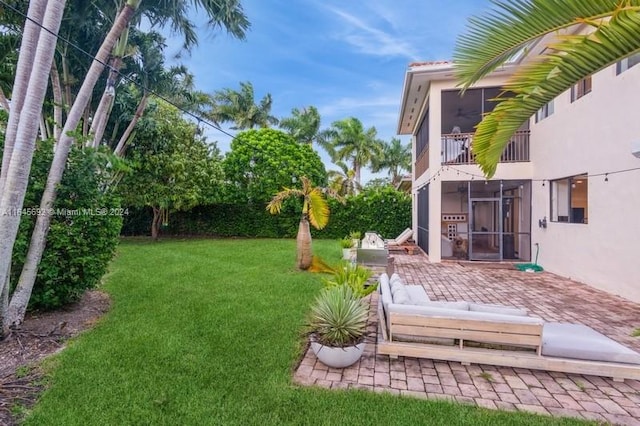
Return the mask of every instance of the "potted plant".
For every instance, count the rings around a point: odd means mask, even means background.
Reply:
[[[359,247],[360,247],[361,232],[359,231],[351,231],[349,235],[349,237],[353,242],[353,247],[357,249]]]
[[[324,288],[311,307],[310,324],[312,330],[311,339],[311,348],[321,362],[330,367],[341,368],[351,365],[360,359],[365,347],[364,339],[368,317],[367,307],[360,298],[356,297],[348,286],[343,285]]]
[[[343,254],[343,259],[346,260],[351,260],[352,257],[354,253],[353,252],[353,244],[352,240],[348,237],[345,237],[339,240],[339,241]]]
[[[367,296],[377,289],[377,283],[372,284],[367,286],[366,284],[373,274],[371,270],[361,265],[348,263],[344,263],[333,270],[333,278],[329,279],[324,279],[324,282],[327,287],[342,286],[346,286],[350,288],[354,296],[360,298]]]

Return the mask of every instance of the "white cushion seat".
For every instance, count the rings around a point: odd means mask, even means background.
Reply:
[[[545,323],[543,327],[542,342],[542,354],[546,356],[580,359],[594,361],[603,361],[636,364],[640,364],[640,354],[626,347],[591,328],[581,324],[559,323]]]

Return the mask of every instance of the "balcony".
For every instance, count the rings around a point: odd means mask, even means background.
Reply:
[[[455,164],[463,165],[470,164],[476,164],[473,152],[473,133],[457,133],[453,134],[444,134],[441,136],[442,158],[442,164],[450,165]],[[530,161],[529,130],[523,130],[515,133],[506,147],[500,159],[500,163],[505,163],[526,162]]]

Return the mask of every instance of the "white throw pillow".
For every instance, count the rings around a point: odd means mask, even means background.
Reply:
[[[396,286],[395,292],[394,293],[392,289],[393,295],[393,302],[396,304],[403,304],[407,305],[412,303],[408,293],[404,286],[400,285],[401,286]]]
[[[390,283],[392,283],[396,281],[402,282],[403,284],[402,278],[396,273],[395,273],[391,275],[390,279]]]
[[[398,281],[395,281],[390,284],[390,287],[392,295],[399,289],[402,288],[404,289],[404,285],[402,282]]]

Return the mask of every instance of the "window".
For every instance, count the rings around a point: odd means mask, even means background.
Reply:
[[[623,72],[637,64],[640,63],[640,53],[637,53],[623,59],[616,64],[616,73],[617,75]]]
[[[571,103],[579,99],[592,91],[592,77],[588,76],[580,81],[572,87],[571,92]]]
[[[539,110],[536,113],[535,117],[535,121],[538,122],[545,118],[546,118],[553,114],[554,110],[554,106],[553,101],[551,101],[546,104]]]
[[[551,222],[580,223],[588,224],[588,178],[587,174],[575,176],[551,181]]]

